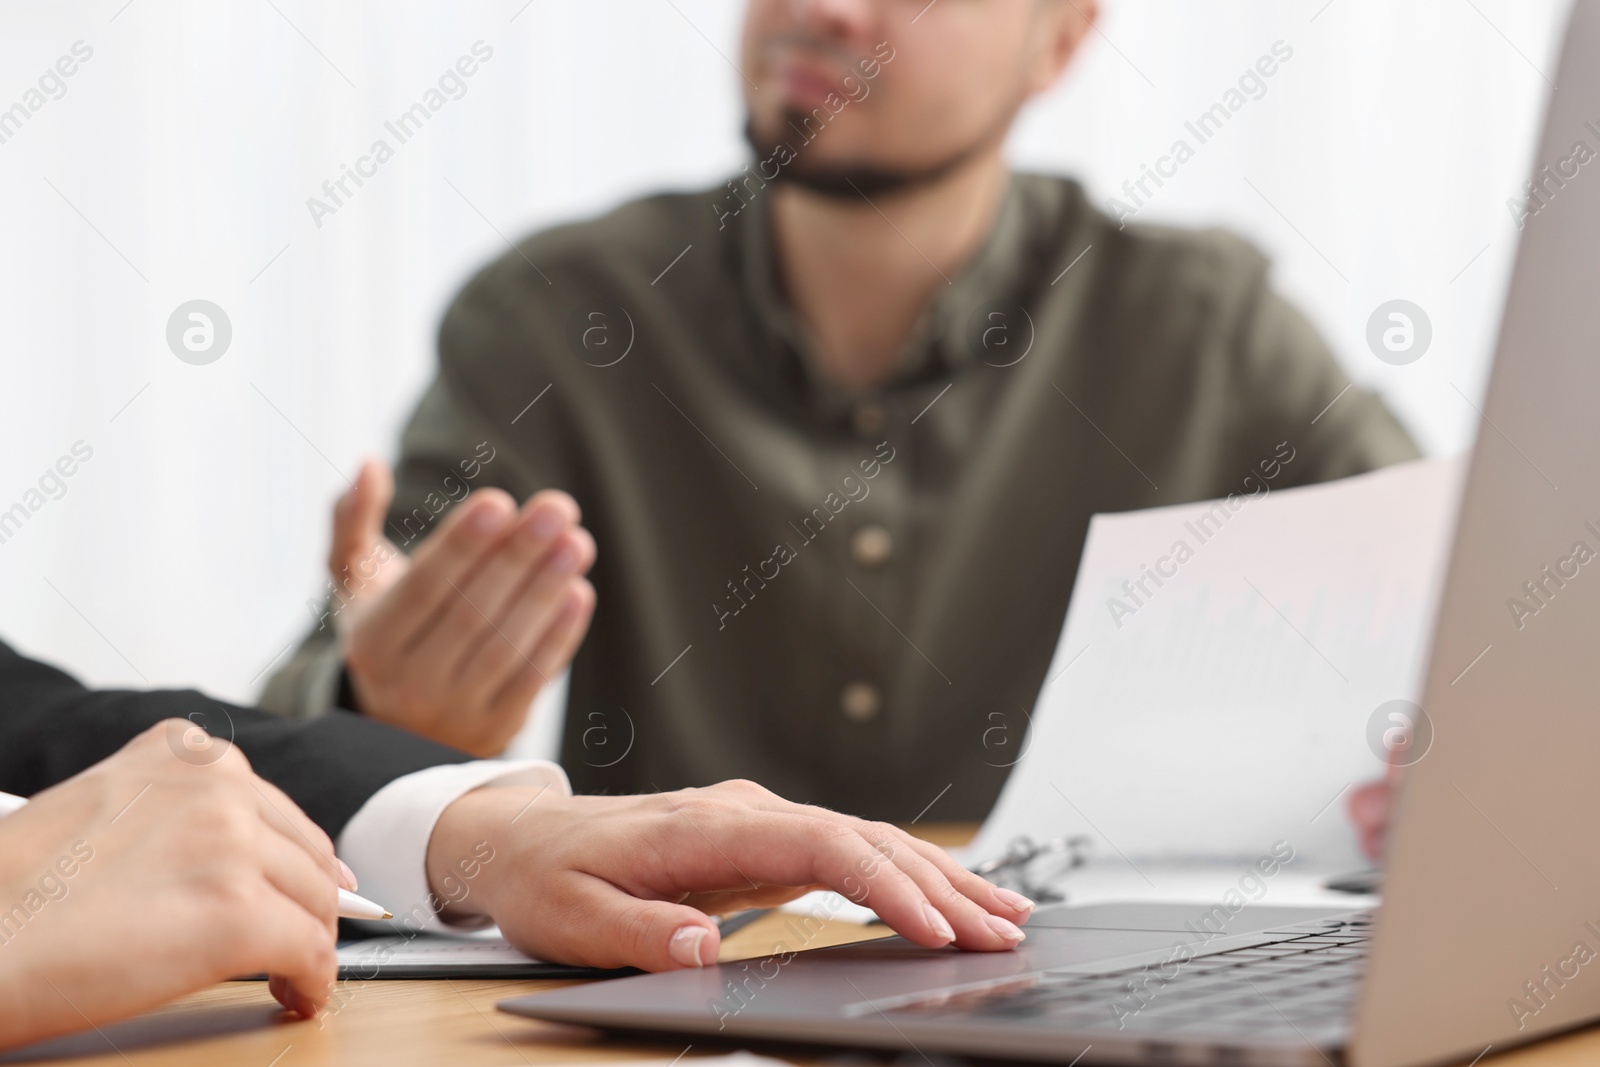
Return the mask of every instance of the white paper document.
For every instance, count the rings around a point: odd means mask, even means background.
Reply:
[[[1382,773],[1383,763],[1368,742],[1368,723],[1379,706],[1396,699],[1418,700],[1463,474],[1461,460],[1427,460],[1321,485],[1277,491],[1257,480],[1254,496],[1093,517],[1067,618],[1016,768],[967,858],[978,861],[1001,854],[1018,834],[1042,841],[1070,833],[1091,836],[1094,861],[1159,864],[1205,857],[1220,863],[1253,860],[1281,841],[1294,847],[1298,870],[1354,868],[1363,864],[1343,806],[1348,789]]]
[[[466,936],[427,934],[401,935],[376,937],[343,945],[336,951],[342,978],[399,978],[458,974],[464,977],[513,976],[548,966],[519,952],[493,930]]]

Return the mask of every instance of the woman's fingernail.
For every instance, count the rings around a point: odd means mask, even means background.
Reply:
[[[1029,913],[1036,907],[1035,902],[1024,895],[1008,889],[998,887],[994,889],[995,898],[1014,909]]]
[[[947,919],[936,909],[930,904],[924,904],[923,907],[926,919],[937,935],[947,942],[953,941],[955,937],[954,932]]]
[[[993,932],[1001,938],[1014,944],[1019,943],[1025,939],[1026,935],[1019,927],[1005,919],[991,914],[985,918],[987,923]]]
[[[698,925],[687,925],[678,929],[669,941],[669,956],[676,963],[684,967],[699,968],[705,966],[700,953],[707,934],[706,928]]]
[[[343,875],[342,886],[352,892],[356,891],[358,888],[357,878],[351,868],[341,859],[336,858],[336,862]]]

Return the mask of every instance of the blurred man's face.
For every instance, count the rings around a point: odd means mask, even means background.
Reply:
[[[1093,5],[1069,0],[879,0],[750,0],[741,53],[749,118],[748,135],[759,161],[777,155],[781,177],[817,190],[847,196],[893,190],[936,178],[1001,141],[1022,102],[1054,81],[1060,65],[1056,45],[1062,18],[1078,19]]]

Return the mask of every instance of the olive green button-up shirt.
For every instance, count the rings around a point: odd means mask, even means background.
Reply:
[[[1315,330],[1268,286],[1268,262],[1248,245],[1221,232],[1114,225],[1067,179],[1014,176],[992,232],[971,263],[938,292],[905,345],[894,380],[868,395],[851,395],[820,377],[806,332],[780,292],[765,191],[734,214],[727,190],[656,196],[528,239],[475,276],[452,304],[439,331],[440,370],[405,431],[391,531],[422,531],[461,491],[470,460],[475,485],[498,484],[519,499],[551,486],[574,494],[599,545],[595,622],[573,665],[562,760],[580,792],[650,791],[749,777],[788,797],[891,820],[980,818],[995,799],[1008,769],[995,729],[1019,731],[1039,691],[1063,621],[1090,515],[1246,492],[1271,464],[1274,488],[1338,478],[1417,456],[1412,441],[1379,399],[1349,383]],[[266,704],[292,714],[316,714],[338,697],[338,650],[324,626],[270,684]]]

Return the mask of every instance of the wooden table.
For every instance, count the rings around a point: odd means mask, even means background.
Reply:
[[[690,1041],[653,1043],[607,1038],[590,1031],[530,1020],[496,1011],[497,1001],[572,984],[560,981],[450,981],[378,981],[341,983],[336,1009],[317,1021],[287,1021],[262,982],[228,982],[192,995],[155,1012],[105,1028],[0,1055],[0,1064],[26,1063],[79,1064],[100,1067],[208,1067],[223,1064],[250,1067],[346,1067],[413,1064],[461,1067],[644,1060],[678,1061],[684,1067],[700,1056],[726,1052],[728,1048],[694,1047]],[[1600,1025],[1564,1037],[1478,1061],[1496,1067],[1562,1067],[1600,1063]],[[725,939],[720,959],[728,961],[767,954],[782,936],[782,918],[774,914],[753,923]],[[885,929],[835,922],[827,923],[808,947],[821,947],[889,936]],[[920,834],[945,845],[970,837],[971,827],[917,827]],[[795,1064],[812,1061],[786,1056]]]
[[[524,1019],[497,1011],[495,1005],[503,999],[573,984],[565,981],[450,980],[341,982],[333,1010],[320,1021],[287,1021],[262,982],[228,982],[192,995],[146,1016],[1,1056],[0,1063],[68,1063],[112,1067],[215,1067],[220,1064],[250,1067],[305,1067],[414,1064],[464,1067],[652,1059],[669,1061],[683,1053],[690,1042],[651,1044],[604,1039],[592,1032]],[[775,940],[783,938],[781,917],[772,914],[734,933],[723,942],[722,961],[769,954]],[[886,929],[833,921],[807,945],[817,948],[891,935]],[[699,1055],[730,1050],[691,1049],[678,1066],[684,1067]]]

